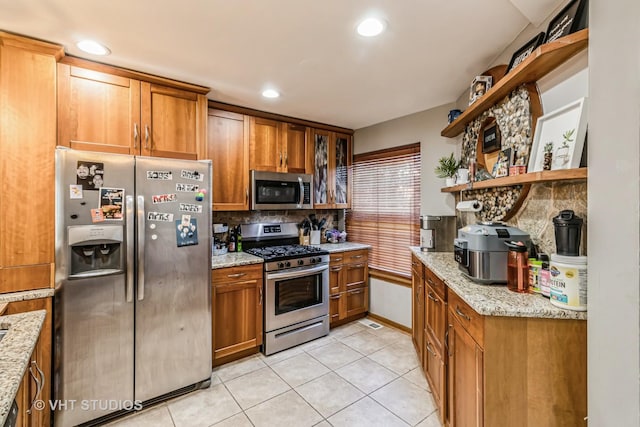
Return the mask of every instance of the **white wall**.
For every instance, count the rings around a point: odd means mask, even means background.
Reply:
[[[411,314],[411,304],[412,292],[411,288],[394,284],[375,278],[370,278],[370,304],[369,311],[374,314],[378,315],[402,325],[411,328],[412,324]]]
[[[639,222],[640,184],[640,1],[591,0],[589,54],[590,83],[588,211],[589,230],[588,239],[589,256],[588,271],[589,280],[588,297],[588,407],[590,426],[640,426],[640,351],[639,346],[640,324],[640,242]]]

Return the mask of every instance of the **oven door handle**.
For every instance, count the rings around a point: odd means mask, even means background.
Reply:
[[[323,265],[310,268],[304,268],[299,270],[293,271],[288,271],[271,273],[267,273],[267,279],[270,280],[290,279],[300,277],[308,276],[308,275],[328,270],[328,264]]]

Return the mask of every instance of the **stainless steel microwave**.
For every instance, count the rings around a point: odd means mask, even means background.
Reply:
[[[280,210],[303,209],[313,209],[313,200],[312,196],[313,180],[312,175],[308,174],[282,173],[257,171],[251,170],[251,210]]]

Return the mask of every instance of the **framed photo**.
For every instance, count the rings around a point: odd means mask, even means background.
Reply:
[[[545,43],[552,42],[559,38],[587,27],[588,0],[571,0],[567,6],[550,21],[547,32]]]
[[[512,148],[508,148],[503,150],[499,153],[493,168],[492,174],[494,178],[505,177],[509,175],[509,168],[512,163]]]
[[[530,56],[533,51],[539,46],[543,43],[545,37],[545,33],[541,32],[516,51],[513,55],[507,68],[506,74],[515,68],[522,62]]]
[[[469,104],[470,105],[485,94],[492,86],[492,76],[487,76],[481,75],[474,78],[470,87]]]
[[[497,122],[493,118],[486,126],[481,129],[482,135],[482,153],[485,154],[494,152],[499,150],[501,146],[501,136],[499,128]]]
[[[587,127],[587,98],[581,98],[561,108],[540,117],[537,122],[528,163],[528,172],[547,170],[570,169],[579,167],[583,149]]]

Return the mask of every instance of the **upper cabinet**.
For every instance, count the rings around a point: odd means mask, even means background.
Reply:
[[[352,147],[351,136],[344,134],[322,130],[314,129],[312,133],[313,137],[314,191],[314,208],[327,209],[333,208],[343,209],[350,207],[350,188],[351,182],[350,175],[352,160]]]
[[[250,170],[276,172],[307,173],[306,159],[307,145],[307,127],[259,117],[250,117]]]
[[[0,79],[2,83],[0,101],[0,180],[0,281],[0,293],[53,287],[52,267],[54,260],[54,149],[56,145],[56,61],[63,56],[63,47],[6,33],[0,32]]]
[[[212,160],[213,168],[213,175],[212,198],[214,211],[240,211],[249,210],[249,117],[242,114],[215,109],[210,109],[208,115],[208,125],[207,158]]]
[[[58,143],[75,149],[195,160],[203,157],[205,148],[207,108],[206,94],[208,89],[160,78],[71,58],[58,66]]]

